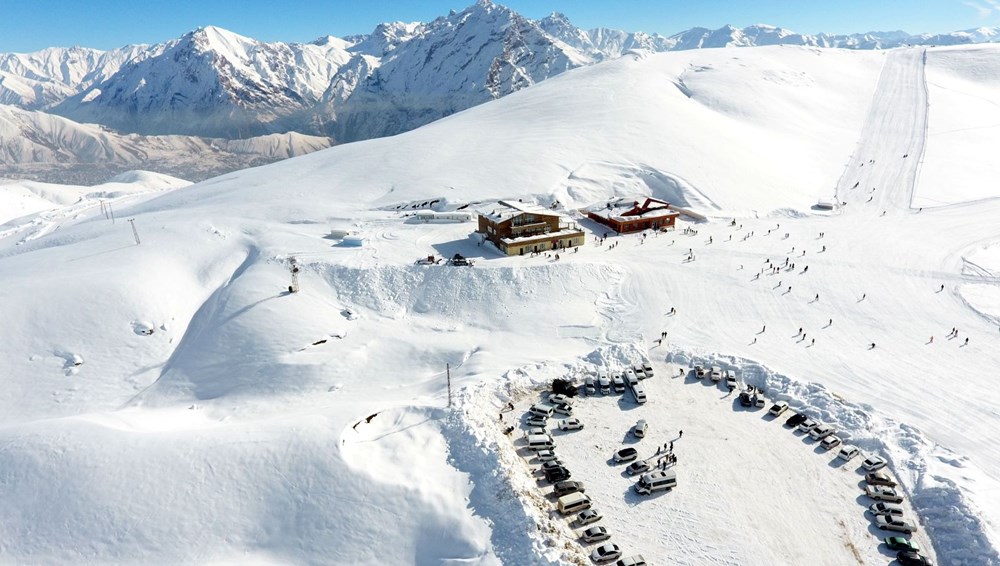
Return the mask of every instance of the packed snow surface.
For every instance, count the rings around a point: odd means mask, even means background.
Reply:
[[[879,564],[892,560],[868,514],[857,460],[845,464],[756,410],[744,410],[729,392],[678,374],[696,363],[721,365],[749,384],[834,427],[845,441],[888,460],[923,549],[941,564],[996,564],[1000,527],[1000,416],[990,395],[1000,357],[997,200],[981,194],[940,207],[910,205],[919,196],[943,194],[921,180],[932,159],[935,112],[927,60],[957,77],[978,50],[855,52],[773,47],[630,56],[579,70],[400,136],[347,145],[177,189],[164,179],[165,194],[125,189],[151,180],[137,173],[104,187],[60,189],[23,182],[3,197],[21,206],[0,231],[0,308],[8,331],[0,349],[0,559],[20,563],[125,563],[284,562],[419,564],[587,564],[590,546],[581,546],[521,446],[523,411],[555,377],[576,378],[649,360],[658,374],[647,382],[651,401],[639,407],[626,395],[577,400],[583,431],[555,434],[558,453],[591,494],[615,543],[655,564]],[[495,200],[521,198],[571,215],[588,234],[577,252],[505,257],[472,234],[476,224],[414,222],[415,210],[467,211]],[[631,194],[659,197],[709,217],[696,223],[687,215],[672,232],[618,236],[581,217],[578,208]],[[651,435],[640,443],[644,458],[674,440],[679,484],[672,492],[639,501],[610,457],[638,418],[649,419]],[[471,268],[414,261],[457,253],[475,260]],[[841,202],[832,212],[812,208],[820,197]],[[289,294],[294,256],[300,292]]]

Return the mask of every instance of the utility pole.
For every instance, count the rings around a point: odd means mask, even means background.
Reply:
[[[291,284],[288,289],[290,293],[297,293],[301,287],[299,287],[298,274],[300,269],[294,256],[293,255],[290,259]]]
[[[135,239],[136,245],[140,245],[141,242],[134,224],[134,218],[129,218],[128,221],[131,225],[133,234]]]
[[[446,365],[447,384],[448,396],[448,407],[450,408],[452,405],[451,378],[450,380],[450,363]]]
[[[111,219],[114,225],[115,221],[115,218],[112,207],[110,202],[108,202],[107,205],[107,209],[110,214]]]

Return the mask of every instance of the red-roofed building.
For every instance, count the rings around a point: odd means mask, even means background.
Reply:
[[[669,203],[654,198],[646,197],[642,203],[632,198],[622,198],[592,207],[587,211],[588,218],[607,226],[619,233],[632,233],[650,229],[654,230],[674,227],[679,213],[671,208]]]

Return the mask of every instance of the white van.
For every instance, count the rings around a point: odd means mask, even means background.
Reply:
[[[636,383],[632,388],[633,394],[637,403],[642,404],[646,403],[647,400],[643,385],[640,383]]]
[[[562,496],[558,500],[558,509],[561,514],[568,515],[591,508],[591,499],[585,494],[580,492],[576,492]]]
[[[639,480],[634,486],[634,490],[641,495],[649,495],[656,491],[673,489],[677,485],[676,474],[673,469],[672,470],[656,471],[642,475]]]
[[[555,409],[552,405],[541,403],[536,403],[529,408],[529,414],[545,417],[547,418],[551,416]]]
[[[528,449],[531,450],[536,451],[548,449],[554,449],[554,443],[552,438],[546,434],[531,434],[526,437],[527,445]]]

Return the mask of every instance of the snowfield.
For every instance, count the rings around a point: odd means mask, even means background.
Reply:
[[[587,564],[589,559],[517,445],[520,415],[550,381],[649,359],[658,375],[647,382],[651,402],[637,409],[628,397],[577,400],[583,431],[555,434],[559,454],[592,495],[615,542],[655,564],[888,564],[893,558],[867,514],[856,460],[844,465],[757,410],[743,410],[727,391],[670,375],[695,363],[717,363],[768,395],[835,427],[846,441],[887,459],[925,552],[942,564],[1000,564],[1000,451],[993,436],[1000,419],[990,395],[1000,359],[997,200],[923,182],[935,162],[937,98],[929,81],[973,83],[980,47],[857,52],[781,47],[633,55],[578,70],[399,136],[346,145],[185,187],[161,183],[158,193],[115,186],[61,190],[23,183],[0,186],[5,209],[0,237],[0,309],[8,332],[0,350],[0,560],[21,563],[118,563],[289,562],[419,564]],[[533,201],[571,215],[587,233],[587,245],[556,257],[503,257],[472,234],[475,222],[424,224],[411,216],[416,210],[466,211],[500,198]],[[581,207],[634,193],[662,198],[709,216],[701,223],[683,216],[676,232],[596,238],[607,230],[581,216]],[[640,501],[609,458],[639,417],[650,421],[650,436],[637,444],[645,456],[674,439],[679,485],[673,491]],[[459,253],[475,260],[472,267],[415,264],[419,258]],[[818,197],[846,202],[831,212],[814,208]],[[293,256],[301,292],[288,294]],[[112,224],[98,201],[111,202],[118,220]]]

